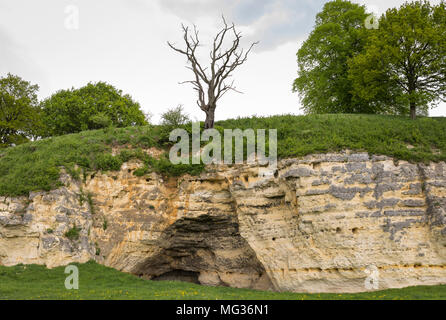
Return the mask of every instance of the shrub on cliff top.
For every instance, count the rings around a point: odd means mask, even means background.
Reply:
[[[109,127],[113,125],[117,127],[122,127],[142,125],[148,124],[139,104],[132,99],[132,97],[111,85],[104,82],[90,83],[83,87],[78,89],[61,90],[50,97],[44,100],[41,104],[45,126],[43,136],[55,136],[79,132],[83,130],[89,130]]]

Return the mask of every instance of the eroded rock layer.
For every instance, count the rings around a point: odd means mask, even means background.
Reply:
[[[148,177],[135,177],[132,172],[141,165],[135,161],[125,164],[119,172],[94,174],[82,182],[75,182],[63,173],[61,179],[65,186],[55,191],[31,193],[29,197],[13,198],[0,197],[0,264],[7,265],[37,263],[51,267],[93,259],[102,264],[154,280],[181,280],[210,285],[302,292],[352,292],[419,285],[446,284],[446,163],[412,164],[381,156],[345,152],[337,154],[310,155],[305,158],[282,160],[276,170],[254,165],[226,166],[213,167],[199,177],[186,176],[179,179],[166,179],[154,174]]]

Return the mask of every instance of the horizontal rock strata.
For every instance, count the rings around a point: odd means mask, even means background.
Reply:
[[[164,178],[156,174],[145,177],[135,177],[132,172],[142,165],[137,162],[126,163],[119,172],[94,174],[84,182],[73,181],[66,173],[60,177],[65,187],[49,192],[36,192],[27,197],[14,198],[0,197],[0,265],[45,264],[50,267],[91,260],[153,280],[184,280],[209,285],[300,292],[354,292],[419,285],[446,284],[446,163],[414,164],[381,156],[347,152],[333,154],[310,155],[304,158],[281,160],[276,170],[254,165],[241,165],[210,167],[201,177]],[[69,236],[74,227],[76,236]]]

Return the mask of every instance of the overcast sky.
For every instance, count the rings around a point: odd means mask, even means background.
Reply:
[[[179,85],[179,82],[191,79],[190,71],[185,68],[185,59],[167,47],[166,40],[181,45],[180,23],[195,23],[199,27],[202,44],[207,45],[220,26],[222,13],[244,33],[246,43],[259,40],[260,44],[253,52],[247,63],[235,72],[236,87],[245,94],[229,93],[219,103],[216,114],[216,121],[239,116],[283,114],[287,113],[300,114],[298,95],[290,91],[297,72],[296,52],[313,27],[316,14],[320,11],[326,1],[320,0],[69,0],[0,0],[0,76],[10,72],[40,86],[39,98],[45,98],[58,90],[82,86],[89,82],[105,81],[130,94],[144,109],[154,115],[153,121],[158,122],[160,113],[181,103],[193,119],[204,119],[202,112],[196,105],[196,95],[189,85]],[[353,2],[365,4],[371,12],[382,13],[388,8],[401,5],[404,1],[398,0],[357,0]],[[446,104],[431,111],[433,116],[446,116]],[[78,10],[78,26],[75,18]],[[207,46],[201,49],[207,51]]]

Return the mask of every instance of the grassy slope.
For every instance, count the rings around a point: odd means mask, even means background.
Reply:
[[[367,151],[371,154],[378,154],[392,156],[398,159],[415,161],[446,160],[446,118],[419,118],[415,122],[405,117],[366,115],[312,115],[310,116],[277,116],[265,118],[251,118],[222,121],[217,125],[228,128],[278,129],[278,155],[282,158],[294,156],[301,156],[317,152],[338,151],[346,149]],[[413,145],[414,149],[408,149],[407,145]]]
[[[279,116],[264,118],[255,117],[243,119],[221,121],[216,124],[219,130],[235,128],[278,129],[278,155],[282,158],[346,149],[367,151],[371,153],[392,156],[398,159],[414,161],[435,161],[446,160],[446,118],[421,118],[415,121],[400,117],[365,115],[314,115],[310,116]],[[81,172],[74,172],[74,164],[80,165],[85,171],[104,170],[116,170],[126,160],[137,157],[145,162],[145,168],[136,174],[144,175],[152,170],[170,175],[180,175],[184,173],[198,174],[203,170],[203,166],[174,166],[165,158],[158,160],[151,159],[142,153],[138,148],[158,147],[167,149],[170,144],[168,139],[171,128],[149,126],[133,128],[97,130],[48,139],[11,148],[0,150],[0,195],[26,195],[29,191],[48,190],[57,188],[60,166],[66,166],[74,176],[82,176]],[[116,157],[111,157],[111,146],[129,145],[136,151]],[[408,145],[414,146],[409,150]]]
[[[446,299],[446,286],[416,287],[368,293],[350,294],[312,294],[278,293],[219,287],[204,287],[188,283],[174,282],[161,282],[147,281],[92,262],[79,265],[79,290],[66,290],[64,286],[66,275],[63,267],[52,269],[47,269],[43,266],[30,265],[26,266],[21,265],[13,267],[0,267],[0,299],[145,299],[149,300],[184,299],[198,300],[202,299],[211,300],[296,300],[309,299],[313,300],[326,299],[366,299],[379,300],[402,299]]]

